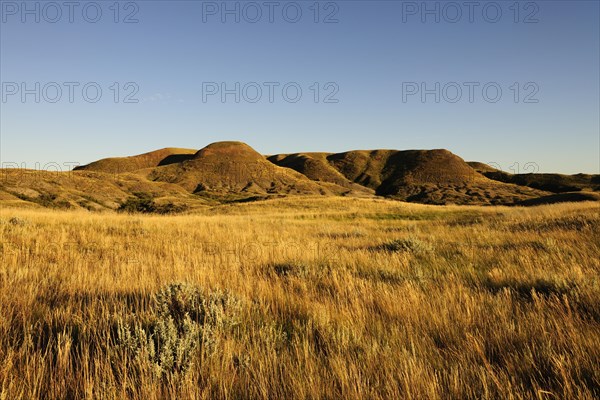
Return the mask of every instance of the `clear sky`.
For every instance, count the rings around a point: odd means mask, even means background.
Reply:
[[[465,159],[487,162],[509,172],[526,172],[525,163],[535,163],[541,172],[600,173],[600,98],[599,1],[473,2],[340,1],[252,2],[161,1],[71,2],[1,1],[0,62],[2,87],[0,156],[2,163],[15,162],[34,168],[36,163],[86,162],[105,157],[137,154],[164,147],[201,148],[214,141],[243,140],[263,154],[311,151],[337,152],[355,149],[419,149],[446,148]]]

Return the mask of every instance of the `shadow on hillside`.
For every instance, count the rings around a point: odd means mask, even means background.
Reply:
[[[193,159],[195,155],[193,154],[175,154],[167,156],[158,163],[158,166],[162,166],[167,165],[179,163]]]

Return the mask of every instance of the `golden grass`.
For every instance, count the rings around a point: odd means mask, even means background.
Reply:
[[[600,394],[600,237],[600,206],[596,203],[565,204],[532,208],[425,206],[370,199],[320,198],[294,198],[220,206],[191,215],[157,216],[2,208],[0,218],[0,399],[71,398],[101,399],[224,398],[380,399],[516,398],[597,398]],[[241,302],[239,322],[217,332],[212,352],[200,345],[190,370],[157,375],[149,358],[121,345],[117,332],[120,325],[148,327],[156,317],[155,294],[172,282],[187,282],[206,291],[227,290]]]

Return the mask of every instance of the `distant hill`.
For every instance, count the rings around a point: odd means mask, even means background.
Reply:
[[[53,208],[85,208],[93,210],[115,209],[128,198],[139,193],[149,194],[163,202],[172,202],[178,204],[187,204],[193,207],[209,204],[206,200],[188,193],[185,189],[177,185],[149,181],[142,176],[130,173],[117,174],[91,171],[83,171],[61,172],[9,169],[0,170],[2,175],[0,181],[0,205],[8,205],[37,207],[41,206]]]
[[[521,201],[516,205],[530,206],[559,203],[568,202],[595,201],[600,201],[600,194],[592,192],[585,192],[566,192],[539,197]]]
[[[147,176],[151,181],[174,183],[180,185],[188,191],[199,194],[240,194],[267,195],[276,194],[333,195],[348,194],[352,191],[335,184],[316,182],[297,172],[292,169],[280,167],[270,162],[262,155],[246,144],[239,142],[218,142],[207,146],[195,153],[191,159],[178,163],[165,166],[160,166],[147,171]]]
[[[267,158],[278,165],[291,168],[314,180],[334,183],[348,187],[360,185],[373,190],[376,195],[390,197],[405,201],[434,204],[513,204],[518,201],[545,195],[543,191],[506,184],[490,180],[475,170],[459,157],[446,150],[412,150],[404,151],[390,150],[352,151],[341,153],[299,153],[288,155],[274,155]]]
[[[166,148],[134,156],[109,158],[99,160],[83,166],[76,167],[74,170],[83,170],[112,173],[121,173],[132,172],[137,170],[171,164],[175,163],[179,163],[192,158],[197,150],[178,148]]]
[[[474,169],[490,179],[506,183],[529,187],[554,193],[561,193],[581,191],[600,191],[600,175],[580,174],[573,175],[533,173],[521,174],[511,174],[491,167],[485,164],[477,162],[469,162],[468,164]]]
[[[150,199],[158,205],[166,205],[160,210],[180,210],[225,202],[248,201],[284,196],[310,195],[315,196],[381,196],[404,201],[431,204],[530,205],[569,201],[593,201],[599,198],[593,192],[599,190],[599,175],[580,175],[534,174],[511,175],[482,163],[468,162],[446,150],[358,150],[339,153],[301,153],[264,156],[245,143],[229,141],[213,143],[199,150],[175,148],[166,148],[134,156],[102,159],[64,173],[3,169],[0,184],[0,203],[23,206],[67,208],[80,207],[92,210],[116,209],[127,201],[129,206]]]

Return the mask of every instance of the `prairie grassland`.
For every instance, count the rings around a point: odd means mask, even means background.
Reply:
[[[600,205],[596,203],[567,204],[530,208],[426,206],[380,200],[333,198],[297,198],[215,207],[193,215],[156,216],[3,208],[1,212],[0,325],[0,399],[40,398],[135,399],[191,398],[333,399],[564,398],[599,398],[600,392]]]

